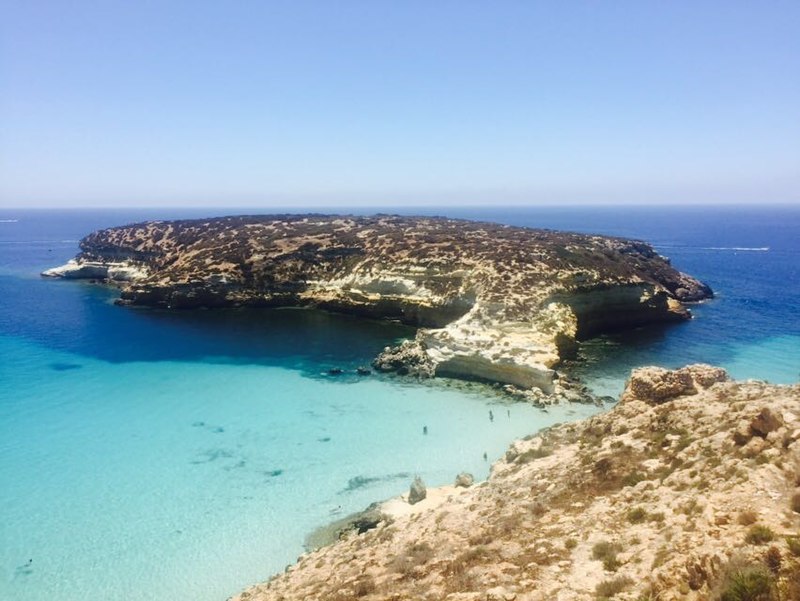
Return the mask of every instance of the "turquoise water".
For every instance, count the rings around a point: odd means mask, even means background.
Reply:
[[[597,409],[578,405],[542,412],[526,405],[510,403],[477,385],[421,385],[406,379],[323,375],[331,366],[353,371],[387,344],[412,333],[407,327],[315,312],[292,310],[167,312],[114,307],[114,291],[85,283],[41,280],[37,272],[75,255],[78,237],[96,228],[151,217],[192,216],[186,211],[174,214],[94,212],[0,214],[0,599],[23,601],[87,599],[218,601],[282,569],[302,552],[303,537],[314,528],[379,499],[401,494],[416,473],[430,485],[449,484],[462,469],[482,478],[511,440],[553,423],[586,416]],[[451,214],[517,223],[649,238],[681,268],[710,282],[720,297],[695,309],[696,320],[678,326],[647,328],[592,340],[583,347],[581,371],[596,391],[617,393],[631,366],[652,363],[670,366],[701,360],[723,365],[738,377],[758,377],[780,382],[797,381],[800,363],[798,211],[688,215],[686,211],[661,215],[593,210],[468,212]]]
[[[333,518],[404,490],[415,473],[431,484],[450,483],[461,469],[485,478],[489,466],[482,453],[494,459],[504,451],[509,441],[546,424],[589,414],[593,408],[577,407],[545,414],[523,405],[504,405],[486,395],[368,378],[342,383],[307,376],[295,369],[253,364],[162,361],[114,363],[58,352],[6,337],[0,338],[2,394],[0,398],[0,505],[3,509],[0,597],[7,599],[222,599],[248,584],[264,579],[301,553],[304,534]]]

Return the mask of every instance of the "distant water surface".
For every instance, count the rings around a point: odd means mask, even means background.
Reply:
[[[231,209],[195,211],[0,211],[0,519],[0,599],[26,601],[87,599],[217,601],[280,570],[302,552],[303,536],[318,525],[402,491],[417,472],[431,485],[448,484],[461,469],[485,478],[490,461],[500,456],[511,440],[549,424],[590,415],[596,408],[580,406],[551,409],[549,413],[503,401],[481,386],[429,386],[395,378],[323,375],[331,366],[353,371],[386,345],[413,332],[402,326],[302,310],[237,310],[174,312],[115,307],[115,291],[83,282],[43,280],[38,273],[75,255],[79,238],[97,228],[154,218],[198,217],[243,212]],[[617,394],[631,366],[653,363],[671,367],[698,360],[722,365],[738,377],[794,383],[800,371],[800,240],[800,210],[792,208],[720,208],[447,209],[450,216],[647,239],[677,267],[710,283],[719,297],[694,309],[695,320],[677,326],[644,328],[591,341],[583,346],[581,373],[598,392]]]

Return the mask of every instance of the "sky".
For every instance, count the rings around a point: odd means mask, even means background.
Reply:
[[[800,203],[800,2],[677,1],[387,1],[85,1],[0,0],[0,207],[387,205],[655,203]]]

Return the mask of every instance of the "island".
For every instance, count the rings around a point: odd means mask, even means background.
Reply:
[[[44,276],[99,279],[120,286],[120,304],[182,309],[202,307],[311,307],[403,322],[419,328],[415,338],[381,353],[373,363],[378,369],[422,376],[445,376],[496,382],[524,390],[537,389],[551,394],[557,386],[559,363],[574,355],[579,340],[617,329],[689,319],[686,303],[701,301],[714,295],[707,285],[679,271],[645,242],[614,237],[553,231],[437,217],[318,215],[229,216],[224,218],[154,221],[99,230],[80,240],[80,254],[66,265],[45,271]]]

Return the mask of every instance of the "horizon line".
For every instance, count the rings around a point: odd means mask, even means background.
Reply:
[[[285,211],[361,209],[375,210],[418,209],[434,209],[471,208],[475,209],[518,208],[576,208],[611,207],[641,208],[654,207],[678,207],[682,208],[701,207],[725,207],[800,206],[800,200],[771,200],[767,201],[659,201],[641,202],[621,201],[599,202],[545,202],[527,203],[519,202],[497,203],[475,202],[453,203],[408,203],[399,202],[395,204],[383,203],[377,204],[357,203],[353,204],[311,203],[238,204],[234,205],[218,204],[146,204],[142,205],[128,204],[117,205],[103,204],[53,205],[49,204],[29,206],[18,205],[0,206],[0,211],[25,211],[48,210],[80,211],[91,210],[202,210],[206,209],[255,210],[276,210]]]

